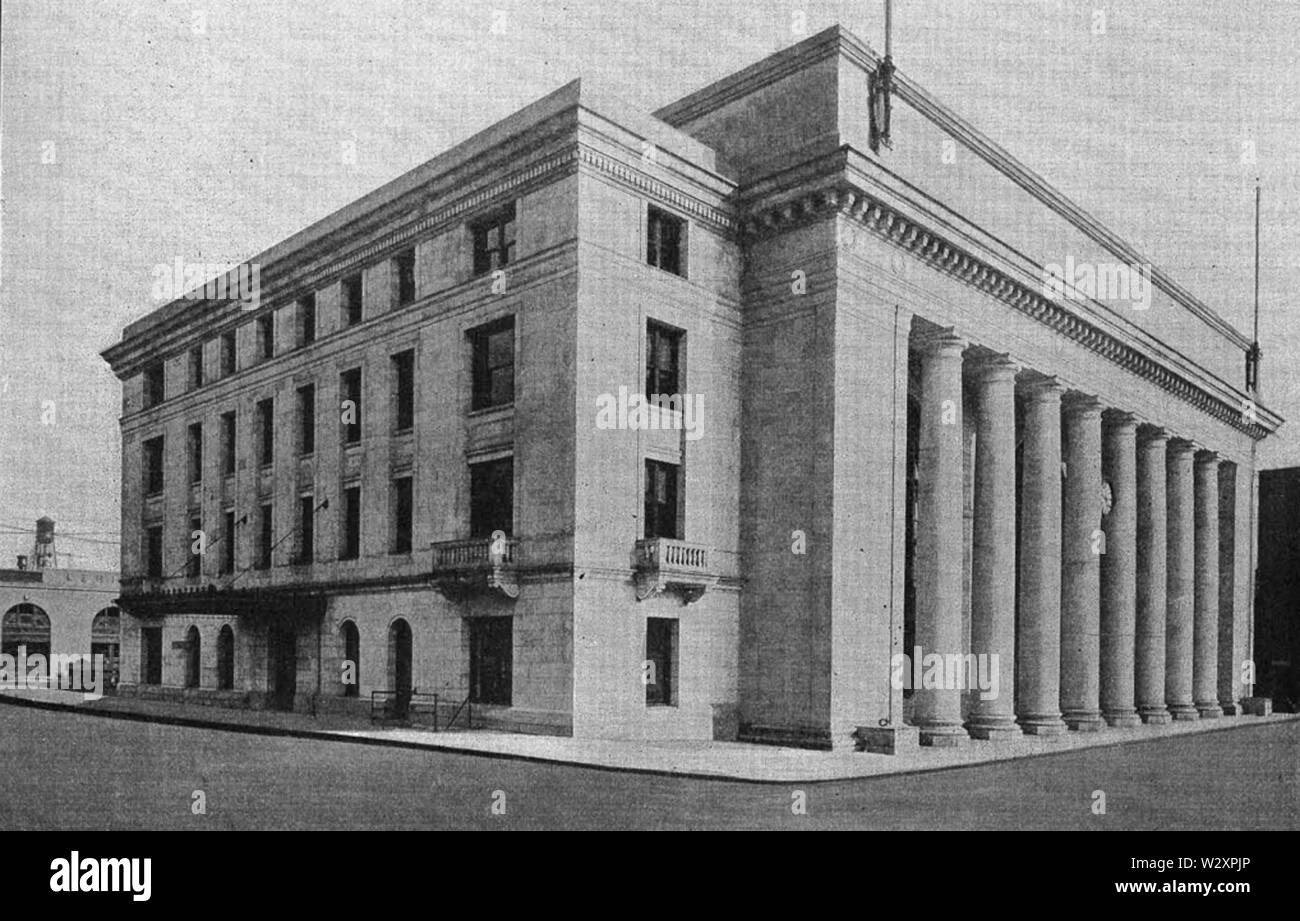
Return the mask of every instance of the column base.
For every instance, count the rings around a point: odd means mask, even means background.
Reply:
[[[1178,704],[1169,704],[1168,709],[1172,717],[1175,722],[1186,721],[1195,721],[1199,719],[1199,714],[1195,706],[1189,703],[1180,703]]]
[[[1165,725],[1172,722],[1172,717],[1168,710],[1163,706],[1156,706],[1144,706],[1139,708],[1139,715],[1143,723],[1149,725]]]
[[[1059,715],[1043,715],[1041,716],[1023,716],[1016,718],[1023,734],[1050,737],[1063,735],[1066,731],[1066,725]]]
[[[1142,724],[1142,720],[1133,708],[1103,712],[1103,717],[1107,725],[1113,728],[1133,728]]]
[[[1239,714],[1239,709],[1237,705],[1234,701],[1220,701],[1220,707],[1224,716],[1235,716]]]
[[[919,726],[919,740],[921,746],[941,748],[957,748],[967,741],[968,737],[966,732],[960,724],[941,724],[941,725]]]
[[[1071,711],[1063,714],[1064,721],[1070,730],[1080,732],[1095,732],[1104,728],[1105,724],[1099,711]]]
[[[1268,716],[1272,714],[1272,703],[1271,698],[1263,697],[1250,697],[1242,700],[1242,711],[1244,715],[1264,716]]]
[[[1003,742],[1012,740],[1019,737],[1022,733],[1020,728],[1012,718],[987,718],[967,724],[967,732],[971,738],[984,741]]]
[[[1196,703],[1195,706],[1200,719],[1214,719],[1223,716],[1223,711],[1217,702],[1207,703]]]

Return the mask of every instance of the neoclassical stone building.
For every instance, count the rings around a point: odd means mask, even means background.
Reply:
[[[486,725],[588,736],[746,739],[889,750],[915,737],[934,745],[1237,713],[1249,648],[1256,444],[1281,423],[1245,385],[1250,341],[1074,203],[905,77],[895,78],[889,146],[872,129],[876,53],[835,27],[646,116],[574,82],[260,255],[260,302],[181,298],[131,325],[105,356],[123,382],[123,679],[140,691],[308,709],[364,703],[373,691],[472,700]],[[999,657],[998,693],[895,681],[898,655]],[[676,397],[642,410],[638,394]]]

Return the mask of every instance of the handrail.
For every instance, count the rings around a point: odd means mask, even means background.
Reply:
[[[438,716],[439,698],[438,694],[422,693],[414,689],[408,692],[401,692],[394,690],[372,690],[371,695],[371,722],[377,722],[380,718],[393,719],[408,718],[415,709],[426,709],[432,712],[434,721],[433,731],[438,731]],[[392,712],[397,709],[391,705],[403,696],[406,700],[405,714],[398,715]]]
[[[450,730],[463,709],[467,708],[467,724],[466,728],[472,729],[472,705],[471,696],[467,695],[465,699],[458,705],[452,716],[448,721],[445,729]]]

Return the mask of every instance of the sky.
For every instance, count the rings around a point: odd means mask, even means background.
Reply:
[[[0,21],[0,566],[30,548],[32,521],[46,513],[58,521],[61,564],[86,568],[117,568],[120,386],[99,355],[128,323],[155,309],[153,268],[161,263],[241,262],[578,76],[648,112],[837,22],[879,49],[883,46],[883,1],[468,0],[461,2],[289,2],[5,0]],[[1252,320],[1255,180],[1262,184],[1261,325],[1263,402],[1294,422],[1262,445],[1261,467],[1300,465],[1300,250],[1300,7],[1293,0],[1093,1],[895,0],[893,52],[899,70],[1037,171],[1248,335]]]

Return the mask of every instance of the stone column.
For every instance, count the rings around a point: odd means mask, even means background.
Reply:
[[[1101,472],[1101,404],[1093,397],[1071,392],[1063,401],[1065,437],[1065,465],[1062,554],[1061,666],[1061,707],[1066,725],[1077,731],[1096,731],[1103,726],[1099,702],[1100,662],[1100,579],[1102,487]]]
[[[1064,731],[1059,698],[1060,660],[1061,563],[1061,385],[1056,379],[1035,376],[1026,381],[1022,442],[1023,446],[1020,525],[1019,648],[1016,663],[1016,719],[1026,734],[1053,735]]]
[[[1165,639],[1167,584],[1167,528],[1166,465],[1167,433],[1155,427],[1143,426],[1139,433],[1137,476],[1137,553],[1135,683],[1136,701],[1140,717],[1148,724],[1167,724],[1171,718],[1165,704]]]
[[[1223,715],[1218,699],[1219,566],[1219,518],[1218,457],[1211,452],[1203,451],[1196,454],[1194,468],[1194,564],[1193,698],[1200,719],[1215,718]]]
[[[1115,411],[1106,412],[1103,442],[1103,474],[1109,490],[1110,509],[1103,519],[1104,551],[1100,561],[1101,605],[1101,632],[1100,653],[1101,683],[1100,700],[1104,719],[1111,727],[1132,727],[1141,723],[1134,705],[1137,544],[1136,421],[1131,414]]]
[[[1014,715],[1015,589],[1015,529],[1016,507],[1015,476],[1015,376],[1018,366],[1004,355],[981,360],[973,371],[977,385],[976,442],[971,594],[971,649],[982,677],[997,678],[975,693],[968,729],[972,738],[1003,740],[1021,735]]]
[[[1182,721],[1197,720],[1198,714],[1193,702],[1194,524],[1193,443],[1182,439],[1170,439],[1167,450],[1167,531],[1166,662],[1165,690],[1166,704],[1174,719]]]
[[[918,337],[922,356],[918,491],[915,560],[916,586],[915,642],[923,655],[962,655],[963,461],[962,387],[962,356],[967,341],[949,331]],[[922,745],[949,747],[959,745],[967,736],[962,724],[960,688],[921,688],[914,691],[914,714]]]

